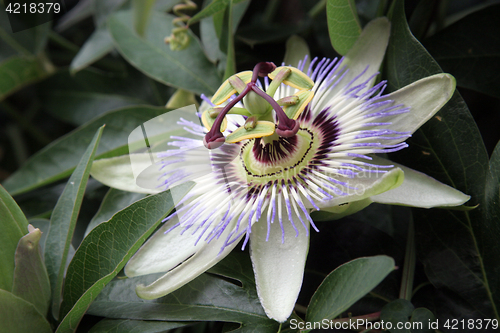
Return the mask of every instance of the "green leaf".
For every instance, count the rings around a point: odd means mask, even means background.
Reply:
[[[49,275],[53,298],[52,299],[52,312],[56,319],[59,312],[64,277],[67,259],[77,219],[87,184],[91,166],[95,156],[104,127],[99,128],[68,181],[65,188],[56,205],[51,216],[49,228],[45,244],[45,261]]]
[[[417,39],[422,40],[427,32],[428,32],[429,26],[435,18],[436,13],[434,9],[437,5],[434,0],[423,0],[418,3],[413,12],[408,23],[411,30],[413,34]]]
[[[107,221],[117,212],[127,207],[138,200],[143,199],[146,195],[141,193],[127,192],[112,188],[110,188],[100,205],[99,209],[90,222],[87,227],[86,231],[85,236],[93,229],[98,225],[103,222]]]
[[[433,313],[429,310],[425,308],[416,308],[412,313],[410,320],[413,323],[421,323],[422,327],[421,329],[413,328],[412,331],[414,333],[432,333],[436,331],[432,328],[433,323],[436,323],[436,319]]]
[[[182,327],[189,325],[189,323],[173,322],[152,321],[130,320],[126,319],[122,320],[104,319],[94,326],[92,328],[88,333],[163,333],[169,330]]]
[[[46,80],[43,85],[39,86],[41,97],[53,91],[70,92],[89,92],[113,95],[127,96],[133,98],[142,99],[151,103],[155,100],[151,88],[151,80],[132,67],[123,67],[127,72],[116,73],[103,71],[91,68],[86,69],[73,74],[68,71],[63,70],[59,71],[53,76]],[[116,59],[115,62],[120,62],[120,59]]]
[[[496,4],[473,13],[440,31],[424,41],[424,45],[444,71],[454,75],[459,86],[478,91],[500,99],[500,87],[498,83],[500,79],[500,35],[493,33],[484,33],[491,30],[491,22],[495,22],[500,14],[500,5]]]
[[[75,254],[68,268],[65,283],[63,302],[61,309],[61,317],[64,317],[58,328],[56,333],[73,332],[92,301],[96,298],[99,293],[118,273],[146,239],[158,226],[174,207],[177,202],[191,189],[193,183],[186,183],[171,190],[147,197],[135,203],[114,215],[112,219],[99,225],[85,238]]]
[[[212,16],[206,17],[200,21],[200,35],[204,50],[207,56],[210,60],[218,65],[218,70],[223,74],[226,68],[226,63],[227,55],[226,57],[227,48],[221,49],[221,43],[220,39],[225,11],[222,11]],[[250,3],[250,0],[244,0],[236,4],[233,0],[232,11],[232,27],[233,43],[234,41],[234,35]],[[203,3],[208,3],[211,2],[207,0]]]
[[[308,256],[307,268],[305,272],[305,282],[312,278],[315,285],[319,285],[325,277],[342,264],[357,258],[380,255],[386,255],[394,259],[397,265],[401,267],[405,250],[399,244],[403,243],[406,236],[405,223],[410,215],[399,216],[396,212],[410,209],[386,205],[373,204],[349,218],[343,219],[330,223],[323,223],[319,233],[311,233],[310,250]],[[368,295],[359,300],[351,309],[356,312],[359,304],[373,304],[375,308],[371,307],[368,309],[381,309],[388,301],[398,297],[401,276],[398,271],[390,274]]]
[[[70,67],[70,72],[73,74],[83,69],[97,61],[113,50],[114,46],[113,41],[109,32],[105,26],[96,29],[92,34],[86,41],[75,57],[72,61]]]
[[[60,33],[75,25],[88,18],[92,16],[94,11],[93,5],[90,0],[86,0],[88,1],[83,1],[79,2],[70,10],[60,18],[56,27],[55,26],[55,30]]]
[[[105,114],[82,126],[48,145],[30,158],[23,166],[4,182],[4,186],[11,194],[19,194],[64,178],[69,176],[91,141],[93,135],[99,127],[106,123],[106,131],[104,131],[101,143],[96,153],[96,158],[102,158],[126,154],[128,150],[127,138],[136,127],[149,120],[168,111],[167,109],[158,107],[139,106],[120,109]],[[178,126],[174,123],[172,127]]]
[[[390,332],[395,333],[411,333],[410,329],[404,329],[406,328],[398,329],[396,328],[399,323],[407,323],[414,309],[414,307],[410,301],[403,299],[398,299],[384,306],[381,312],[380,318],[385,322],[389,322],[392,323],[392,329],[390,329]]]
[[[500,141],[495,148],[491,156],[489,164],[489,170],[488,177],[486,182],[485,191],[486,211],[485,209],[487,219],[493,221],[500,221],[500,204],[499,206],[500,198]],[[499,230],[500,224],[497,222],[492,231]]]
[[[18,198],[18,202],[19,206],[25,215],[28,220],[35,218],[49,218],[51,213],[56,204],[59,197],[64,189],[65,183],[56,184],[55,185],[41,188],[28,193]]]
[[[168,12],[172,10],[174,6],[178,4],[181,0],[157,0],[155,3],[155,10],[159,12]]]
[[[120,53],[133,65],[148,76],[167,85],[201,94],[212,95],[221,83],[214,66],[208,60],[204,54],[196,36],[190,33],[191,41],[186,49],[179,51],[174,51],[164,42],[164,38],[170,35],[173,28],[173,22],[174,16],[154,12],[151,17],[151,21],[143,39],[134,32],[132,26],[132,12],[121,12],[112,15],[108,21],[108,27]]]
[[[395,264],[392,258],[385,256],[375,256],[373,257],[358,258],[338,267],[325,278],[312,297],[307,310],[306,321],[313,322],[320,321],[324,319],[333,319],[349,308],[353,304],[364,296],[374,288],[395,268]]]
[[[14,56],[0,63],[0,101],[4,99],[9,95],[22,88],[32,83],[42,79],[49,75],[52,70],[45,67],[43,65],[40,61],[35,58],[30,58],[19,56]]]
[[[151,283],[162,274],[155,274],[121,280],[112,281],[90,306],[88,313],[113,318],[149,320],[190,321],[228,321],[242,324],[239,332],[277,332],[278,323],[267,318],[261,306],[256,292],[251,263],[248,254],[234,251],[208,272],[222,275],[227,278],[223,279],[211,274],[203,274],[188,284],[166,296],[155,300],[145,300],[138,297],[135,292],[135,286],[140,283],[146,285]],[[242,285],[229,282],[233,279],[239,280]]]
[[[229,4],[231,0],[213,0],[211,3],[202,10],[195,15],[189,20],[188,24],[191,25],[205,18],[212,16],[217,13],[224,11]],[[233,1],[234,4],[238,1]]]
[[[48,333],[52,332],[50,325],[41,313],[36,310],[34,306],[28,302],[18,297],[7,291],[0,289],[0,319],[2,332],[16,333],[27,332]]]
[[[220,44],[214,24],[214,17],[210,16],[201,20],[200,25],[200,35],[202,44],[205,52],[210,61],[215,63],[225,61],[226,55],[220,50],[219,45]]]
[[[492,297],[496,305],[497,310],[500,306],[500,274],[498,274],[498,267],[495,263],[500,256],[500,248],[498,245],[498,235],[500,235],[500,146],[500,142],[495,148],[490,159],[488,176],[485,183],[485,207],[481,211],[482,217],[474,215],[482,225],[481,233],[478,234],[480,244],[485,244],[481,247],[488,249],[482,255],[484,264],[487,268],[486,275],[491,286]]]
[[[395,155],[398,162],[422,172],[471,196],[470,206],[480,204],[477,209],[467,212],[444,210],[414,210],[415,219],[417,252],[425,267],[428,278],[435,287],[451,289],[477,309],[479,318],[498,318],[500,279],[497,260],[500,255],[500,246],[498,242],[498,220],[486,218],[484,195],[488,161],[488,156],[476,125],[460,95],[457,91],[450,101],[438,112],[436,116],[421,127],[408,141],[410,148],[402,151]],[[407,25],[402,1],[396,1],[391,11],[392,15],[391,37],[388,48],[386,68],[389,90],[395,90],[421,78],[442,72],[437,64],[410,32]]]
[[[111,0],[105,1],[95,0],[91,0],[94,11],[93,12],[95,24],[96,27],[105,26],[106,22],[110,15],[114,13],[123,7],[129,1],[123,0]]]
[[[327,17],[328,27],[331,43],[334,49],[341,55],[345,55],[354,44],[361,33],[361,27],[356,10],[356,5],[354,0],[327,0]]]
[[[72,75],[69,71],[60,71],[37,86],[42,103],[43,110],[64,121],[78,126],[82,125],[106,112],[130,105],[149,104],[163,106],[167,102],[160,97],[167,95],[168,87],[155,82],[134,69],[125,67],[127,63],[123,62],[126,72],[118,73],[103,72],[92,69],[84,69]]]
[[[398,299],[387,304],[383,307],[380,315],[380,319],[387,323],[392,323],[392,328],[388,330],[392,333],[432,333],[436,331],[431,327],[436,323],[436,319],[432,312],[425,308],[419,308],[415,309],[412,303],[404,299]],[[398,325],[406,325],[411,328],[397,328]],[[412,323],[409,325],[406,323]]]
[[[0,3],[0,61],[2,60],[4,53],[9,49],[9,55],[13,55],[17,54],[26,56],[31,55],[39,55],[44,49],[48,40],[48,36],[51,26],[51,22],[44,23],[31,28],[13,33],[10,25],[10,21],[5,10],[3,3]]]
[[[207,272],[219,275],[229,278],[238,280],[242,283],[243,287],[252,288],[255,286],[255,278],[250,258],[247,254],[239,251],[234,251],[226,257],[226,258],[210,269]]]
[[[44,96],[45,103],[43,108],[50,109],[50,113],[58,118],[78,126],[82,125],[88,122],[106,112],[130,106],[136,105],[147,104],[143,101],[135,98],[121,95],[115,95],[91,92],[69,91],[53,91]]]
[[[2,226],[2,230],[0,233],[0,267],[3,267],[0,271],[0,289],[8,290],[8,291],[12,290],[14,270],[15,266],[15,254],[18,242],[28,231],[28,223],[25,216],[16,203],[6,190],[0,185],[0,219]]]
[[[22,298],[33,305],[44,317],[47,316],[50,304],[51,294],[49,278],[44,264],[42,255],[39,244],[43,232],[30,226],[31,230],[28,234],[22,237],[16,249],[14,279],[12,293],[17,296]]]

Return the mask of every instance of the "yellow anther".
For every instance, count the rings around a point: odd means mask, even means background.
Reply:
[[[245,122],[244,127],[247,131],[253,130],[256,127],[257,123],[257,118],[256,116],[252,116],[248,118],[247,119]]]
[[[283,107],[283,110],[290,119],[292,119],[296,120],[313,98],[314,97],[314,93],[312,91],[308,90],[303,90],[293,94],[299,98],[299,102],[297,104]]]
[[[273,72],[268,75],[273,81],[278,73],[283,69],[287,69],[291,70],[291,72],[286,79],[283,80],[283,83],[297,89],[302,90],[307,89],[312,89],[314,85],[314,81],[310,79],[307,75],[298,69],[293,67],[286,66],[282,66],[276,68]]]
[[[248,82],[246,83],[240,78],[236,75],[232,75],[228,80],[230,84],[239,94],[242,93],[246,86],[246,85]]]
[[[223,109],[223,107],[213,107],[207,110],[210,117],[215,119]]]
[[[269,85],[266,91],[266,93],[270,95],[270,96],[274,96],[274,95],[276,91],[284,81],[284,80],[288,78],[292,72],[289,68],[285,67],[281,67],[281,69],[280,70],[276,70],[272,72],[273,76],[272,81]]]
[[[227,100],[233,95],[239,91],[230,83],[230,78],[223,83],[216,92],[212,98],[211,102],[216,105],[220,105]],[[235,74],[231,77],[237,76],[245,85],[251,81],[252,75],[252,71],[246,71]]]
[[[208,131],[209,130],[211,129],[216,119],[216,117],[212,117],[213,114],[217,112],[212,109],[208,109],[203,112],[201,117],[202,123]],[[226,118],[224,118],[221,125],[220,131],[223,132],[226,130],[227,126],[227,122]]]
[[[295,105],[300,102],[300,100],[298,96],[294,95],[290,96],[288,96],[277,100],[278,105],[283,106],[288,106]]]

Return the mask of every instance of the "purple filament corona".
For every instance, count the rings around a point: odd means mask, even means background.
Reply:
[[[161,154],[163,171],[162,186],[170,187],[187,180],[195,180],[197,184],[191,193],[176,206],[177,211],[164,221],[171,220],[172,225],[167,232],[177,228],[182,228],[181,234],[196,235],[195,244],[204,241],[209,243],[224,236],[220,251],[243,238],[243,248],[248,243],[254,222],[267,223],[267,241],[274,223],[281,227],[281,241],[286,242],[284,223],[291,223],[294,238],[301,232],[308,232],[308,224],[318,231],[310,216],[311,209],[319,210],[325,202],[348,196],[357,191],[356,179],[362,175],[371,178],[387,172],[395,166],[367,163],[374,159],[367,154],[392,152],[408,147],[404,141],[412,133],[391,129],[393,117],[409,112],[409,107],[396,104],[382,95],[386,85],[385,80],[370,88],[374,74],[365,77],[368,68],[352,78],[342,59],[336,60],[313,58],[306,74],[316,83],[312,90],[316,96],[295,120],[289,119],[271,95],[264,92],[257,77],[264,77],[264,88],[269,88],[268,74],[276,67],[268,63],[259,63],[254,67],[252,80],[239,95],[231,97],[217,117],[211,129],[206,133],[203,127],[183,119],[178,122],[187,132],[205,139],[201,140],[177,137],[170,144],[179,148]],[[274,108],[278,129],[294,132],[284,136],[277,130],[279,137],[269,142],[258,138],[221,146],[225,139],[219,129],[223,118],[251,90],[266,100]],[[269,172],[249,167],[248,160],[269,167]],[[228,119],[235,129],[244,124],[240,121]],[[209,148],[221,147],[216,150],[196,150],[204,145]],[[202,99],[213,107],[211,100],[202,94]],[[299,70],[304,70],[306,58],[299,65]],[[344,101],[350,108],[343,108]],[[335,90],[335,96],[327,95]]]

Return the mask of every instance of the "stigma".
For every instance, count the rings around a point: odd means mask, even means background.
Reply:
[[[205,136],[203,142],[206,148],[213,149],[220,147],[223,143],[234,143],[251,139],[269,138],[273,141],[279,138],[292,138],[299,132],[300,125],[297,119],[314,96],[312,90],[314,83],[306,74],[296,68],[287,66],[276,67],[273,62],[259,62],[252,71],[246,71],[234,75],[224,82],[211,99],[214,106],[202,114],[202,122],[208,131]],[[238,114],[245,117],[245,124],[225,136],[222,132],[226,130],[227,122],[226,118],[227,114]],[[292,95],[276,100],[273,96],[281,85],[288,85],[298,91]],[[272,83],[267,84],[264,91],[258,81],[258,77],[264,77],[267,83],[270,78]],[[240,102],[245,106],[243,108],[235,106]]]

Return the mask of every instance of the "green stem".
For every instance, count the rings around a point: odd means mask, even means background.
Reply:
[[[372,292],[368,293],[373,297],[378,298],[388,303],[392,302],[391,301],[391,300],[387,298],[372,291]]]
[[[314,18],[319,14],[325,10],[327,1],[325,0],[321,0],[312,8],[311,9],[308,14],[311,18]]]
[[[410,217],[410,222],[408,228],[408,232],[406,248],[404,263],[402,280],[399,298],[404,299],[411,301],[412,295],[414,276],[415,267],[416,261],[415,240],[413,219]]]
[[[427,282],[422,283],[420,284],[416,287],[414,289],[412,293],[412,295],[414,295],[422,288],[429,285],[433,285],[431,283],[427,281]]]
[[[236,62],[235,58],[234,39],[232,26],[233,26],[232,4],[232,0],[231,0],[227,9],[228,13],[228,25],[227,29],[228,33],[227,54],[226,66],[224,75],[223,80],[224,81],[236,73]]]
[[[78,53],[79,49],[79,47],[53,31],[49,31],[49,39],[58,45],[69,51],[76,53]]]
[[[148,23],[152,8],[156,0],[134,0],[133,3],[134,19],[134,23],[135,29],[139,36],[144,36]]]
[[[4,29],[0,27],[0,38],[2,39],[14,49],[18,52],[25,56],[31,56],[32,54],[31,52],[24,47],[8,34]]]
[[[262,20],[264,24],[270,24],[278,8],[281,1],[282,0],[271,0],[267,2],[267,5],[264,12],[263,19],[264,20]]]
[[[387,6],[387,0],[380,0],[379,5],[377,9],[376,17],[380,17],[385,15],[385,10]]]

